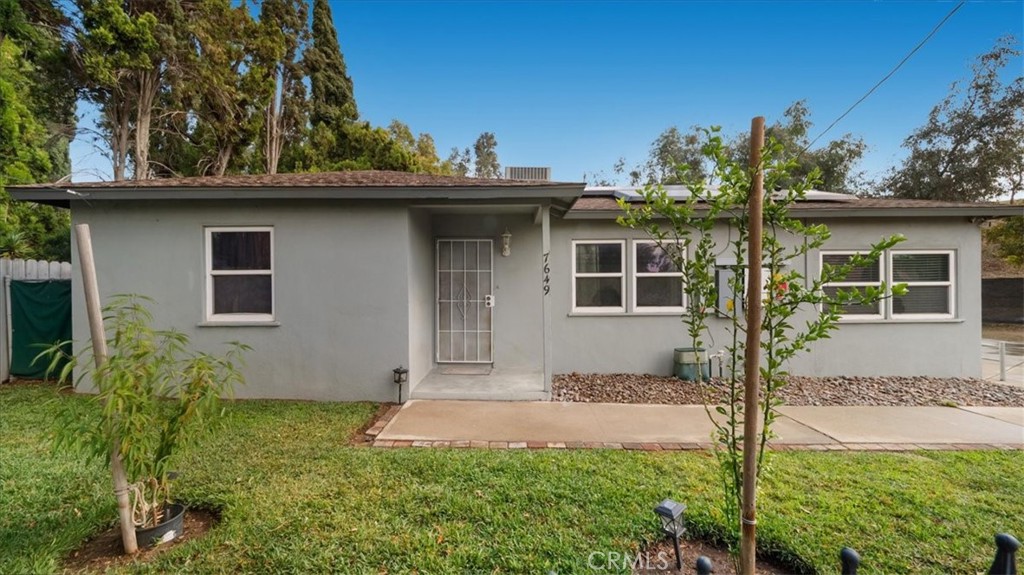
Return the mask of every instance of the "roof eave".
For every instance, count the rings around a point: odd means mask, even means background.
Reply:
[[[233,199],[281,199],[418,200],[427,199],[474,200],[524,198],[536,198],[572,200],[582,194],[583,184],[555,184],[535,186],[371,186],[303,187],[241,187],[219,188],[169,187],[109,188],[91,187],[76,191],[69,185],[65,191],[29,186],[12,186],[7,188],[12,197],[18,200],[68,207],[70,200],[104,201],[125,200],[206,200]]]
[[[894,218],[917,217],[963,217],[994,218],[1024,215],[1024,210],[1019,206],[993,206],[987,205],[974,207],[933,207],[867,208],[837,208],[833,209],[821,208],[801,209],[798,205],[789,210],[790,216],[798,218]],[[605,210],[571,210],[564,219],[595,220],[593,219],[613,219],[623,214],[623,211]]]

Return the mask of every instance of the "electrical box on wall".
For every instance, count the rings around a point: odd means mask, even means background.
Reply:
[[[721,260],[716,261],[715,277],[717,297],[716,308],[719,317],[727,317],[732,315],[734,308],[738,316],[745,316],[746,288],[747,284],[746,267],[738,267],[731,261]],[[762,267],[762,300],[766,295],[766,288],[770,279],[770,270]],[[739,294],[734,293],[732,282],[738,273],[743,274],[742,283],[743,288]]]

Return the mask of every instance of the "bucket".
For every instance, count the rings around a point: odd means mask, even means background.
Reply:
[[[164,506],[164,521],[153,527],[143,529],[141,528],[136,528],[136,534],[137,542],[140,547],[150,547],[158,544],[167,542],[181,535],[183,528],[183,521],[185,508],[182,504],[173,503]]]
[[[699,372],[702,379],[706,381],[710,379],[710,367],[704,348],[680,347],[682,348],[675,348],[673,358],[673,375],[680,379],[688,381],[696,381]]]

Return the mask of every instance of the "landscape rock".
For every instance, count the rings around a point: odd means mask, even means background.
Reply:
[[[777,396],[785,405],[826,406],[996,406],[1024,407],[1024,388],[977,379],[916,376],[866,377],[856,376],[810,377],[789,376],[786,384],[777,390]],[[552,401],[570,402],[659,404],[686,404],[721,403],[726,399],[726,385],[716,378],[699,385],[672,377],[635,374],[591,374],[569,373],[553,377]]]

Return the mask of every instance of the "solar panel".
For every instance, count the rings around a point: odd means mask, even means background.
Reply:
[[[619,186],[587,186],[584,191],[584,196],[614,197],[623,199],[628,202],[643,202],[643,187]],[[849,202],[856,201],[858,197],[848,194],[815,190],[809,190],[805,192],[804,201],[827,202]],[[689,198],[692,193],[688,187],[680,185],[663,186],[668,197],[678,200]],[[705,189],[707,194],[712,195],[718,193],[718,186],[709,186]],[[771,195],[776,198],[784,197],[785,191],[779,191]]]

